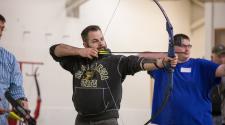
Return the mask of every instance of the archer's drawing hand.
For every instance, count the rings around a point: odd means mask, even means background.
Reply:
[[[88,57],[86,58],[93,59],[95,56],[97,59],[98,55],[98,50],[93,48],[81,48],[79,51],[79,55],[82,57]]]

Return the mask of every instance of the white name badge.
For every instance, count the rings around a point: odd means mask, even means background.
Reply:
[[[191,71],[191,68],[187,68],[181,67],[181,72],[188,73],[192,72]]]

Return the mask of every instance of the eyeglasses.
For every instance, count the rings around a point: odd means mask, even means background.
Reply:
[[[192,48],[192,45],[185,45],[183,44],[178,47],[187,48]]]

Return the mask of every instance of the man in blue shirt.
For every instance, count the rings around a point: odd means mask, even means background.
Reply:
[[[9,91],[12,97],[17,100],[20,100],[22,105],[26,108],[28,107],[27,99],[25,97],[24,90],[22,85],[23,81],[21,72],[19,68],[19,66],[14,55],[13,55],[2,47],[0,47],[0,125],[8,125],[7,119],[7,115],[10,110],[9,109],[9,105],[4,95],[6,91]],[[0,38],[1,38],[3,30],[4,30],[6,20],[0,13]]]
[[[174,75],[173,82],[174,80],[173,89],[171,95],[166,105],[160,114],[154,120],[153,118],[153,123],[161,125],[212,125],[212,117],[211,113],[212,111],[211,106],[211,102],[210,98],[209,93],[212,87],[219,83],[220,83],[220,77],[225,75],[225,64],[219,65],[214,63],[210,61],[203,59],[198,59],[190,58],[190,53],[192,45],[190,44],[190,40],[188,36],[184,34],[177,34],[174,37],[175,52],[182,52],[177,54],[178,58],[178,63],[174,70]],[[152,116],[158,110],[162,103],[163,98],[165,95],[165,91],[168,85],[168,77],[167,72],[165,68],[162,68],[147,72],[155,79],[154,90],[153,102],[152,111]]]

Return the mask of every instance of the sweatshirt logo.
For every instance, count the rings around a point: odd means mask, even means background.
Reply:
[[[80,79],[81,79],[81,87],[89,87],[96,88],[97,86],[98,80],[107,80],[109,78],[108,73],[108,71],[104,68],[102,64],[98,64],[96,63],[94,64],[89,67],[90,66],[81,65],[81,69],[76,72],[75,74],[75,78]],[[97,75],[101,76],[100,77],[100,79],[97,79]]]

